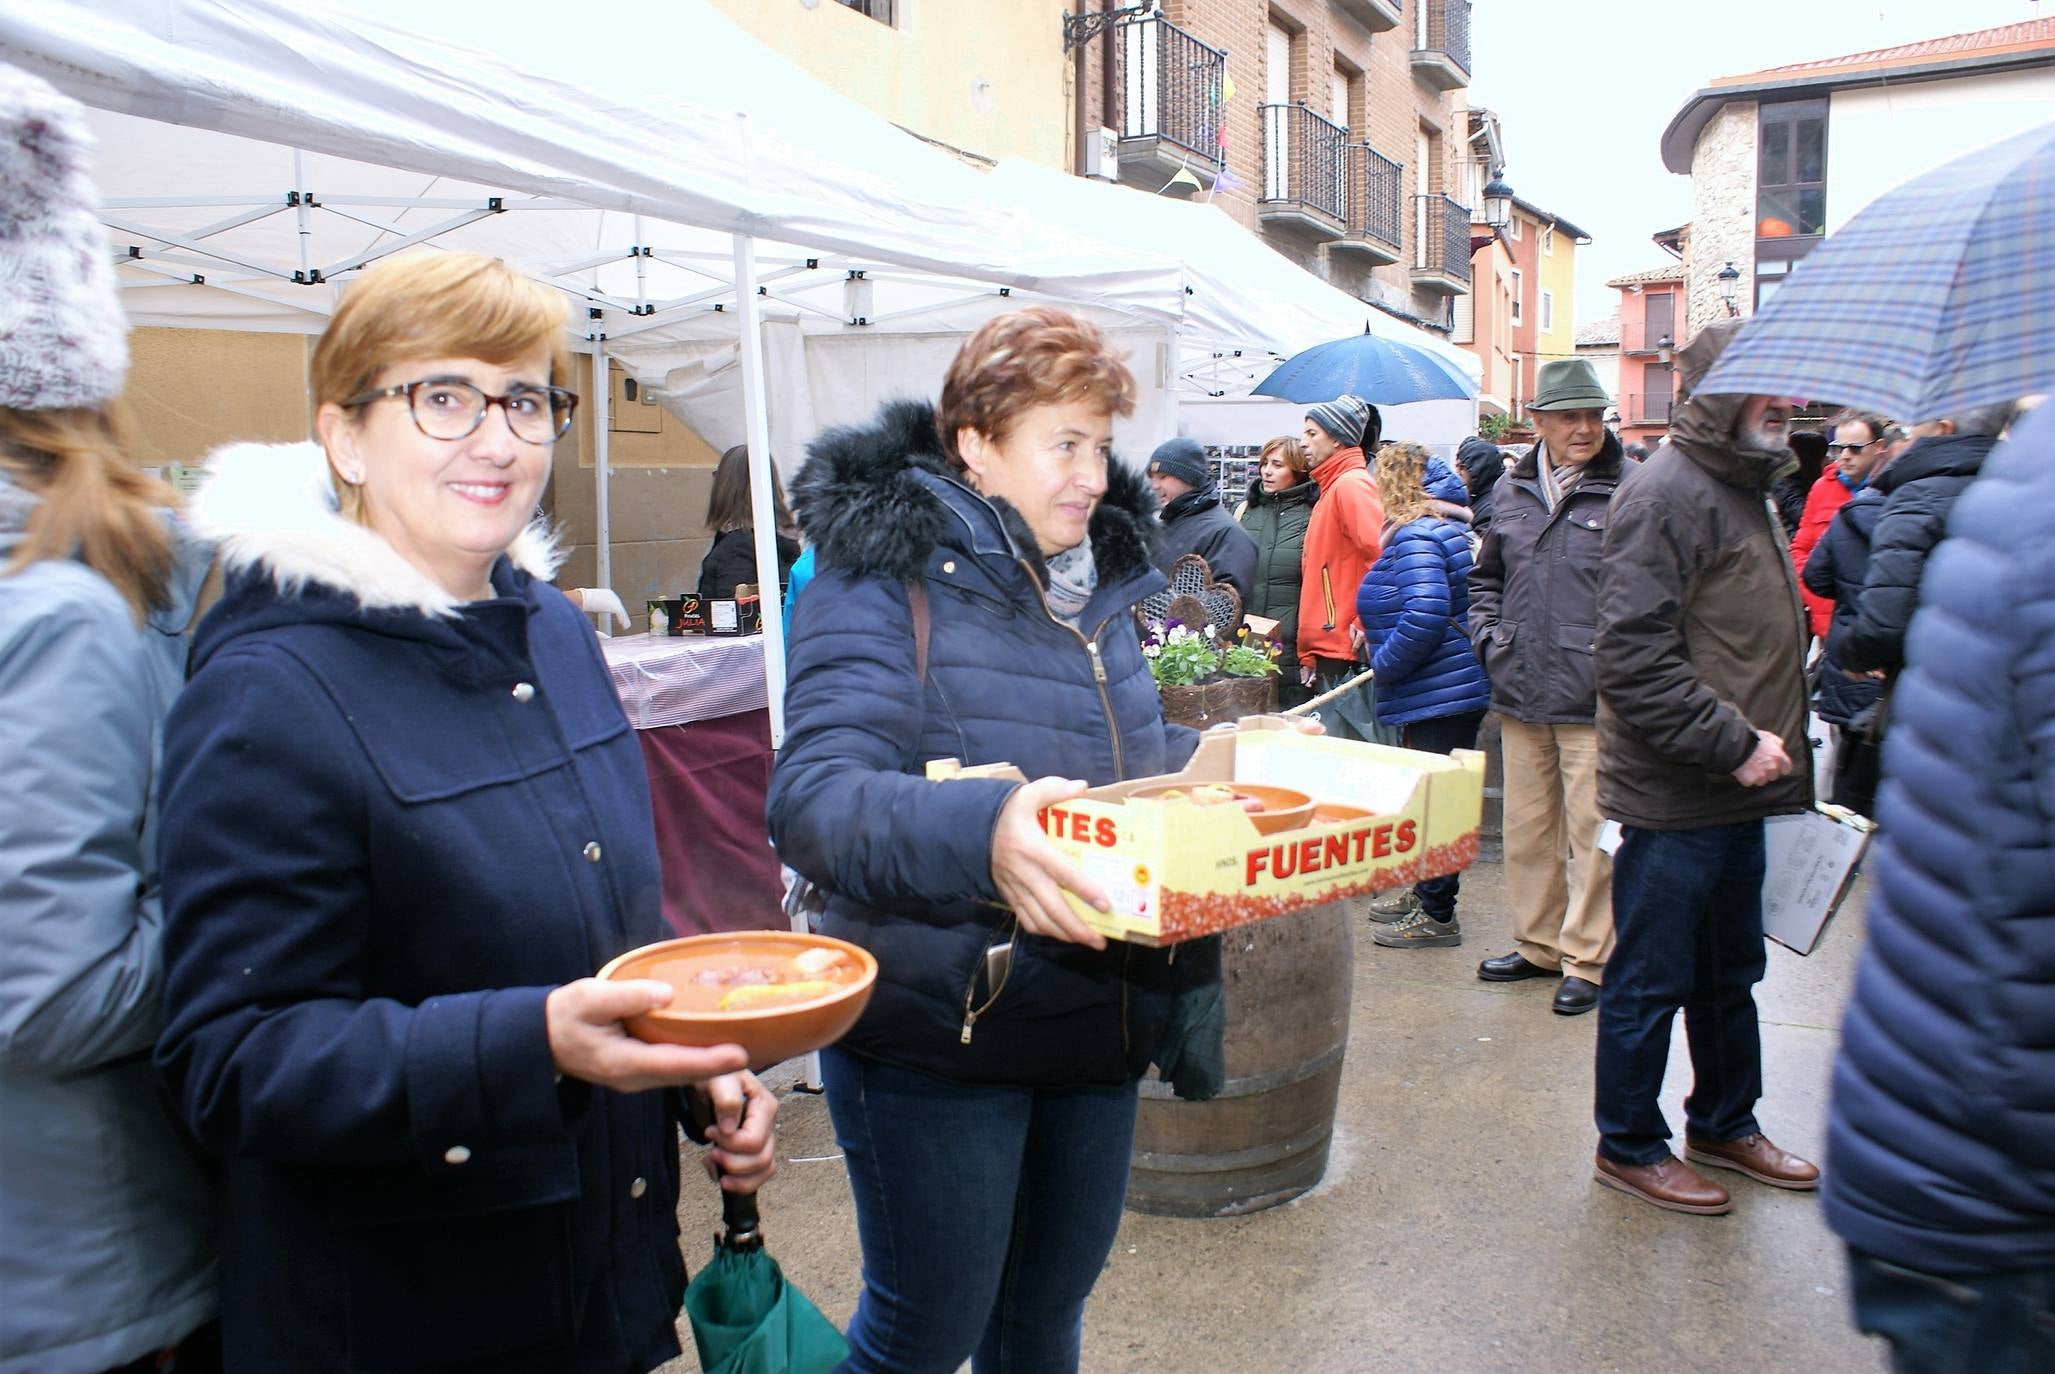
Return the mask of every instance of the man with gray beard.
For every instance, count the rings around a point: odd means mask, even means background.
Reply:
[[[1624,477],[1610,508],[1599,578],[1595,662],[1601,811],[1623,827],[1613,870],[1614,945],[1600,999],[1595,1069],[1596,1180],[1666,1210],[1724,1214],[1732,1205],[1728,1191],[1671,1154],[1669,1128],[1659,1105],[1675,1013],[1682,1008],[1695,1082],[1686,1109],[1685,1158],[1784,1189],[1813,1189],[1820,1171],[1764,1138],[1754,1112],[1762,1087],[1760,1038],[1752,988],[1766,970],[1761,899],[1767,816],[1806,811],[1813,803],[1803,656],[1808,633],[1781,525],[1768,498],[1776,477],[1793,462],[1784,440],[1788,405],[1775,397],[1691,394],[1743,321],[1734,318],[1705,329],[1678,355],[1684,394],[1663,447]]]

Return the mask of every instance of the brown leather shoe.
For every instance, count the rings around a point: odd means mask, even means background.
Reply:
[[[1738,1171],[1764,1184],[1791,1190],[1812,1190],[1818,1187],[1820,1172],[1817,1166],[1771,1143],[1761,1133],[1753,1133],[1740,1139],[1722,1144],[1713,1144],[1686,1137],[1685,1158],[1699,1164]]]
[[[1668,1210],[1699,1215],[1719,1215],[1731,1210],[1732,1202],[1728,1191],[1671,1155],[1652,1165],[1638,1166],[1618,1164],[1599,1153],[1596,1157],[1594,1176],[1598,1182]]]

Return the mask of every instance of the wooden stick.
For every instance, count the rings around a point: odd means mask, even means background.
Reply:
[[[1374,677],[1374,670],[1366,669],[1360,673],[1320,696],[1282,712],[1285,716],[1303,716],[1346,694]]]

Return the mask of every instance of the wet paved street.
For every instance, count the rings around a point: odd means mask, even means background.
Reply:
[[[1237,1219],[1179,1220],[1129,1214],[1086,1317],[1084,1370],[1166,1374],[1532,1371],[1536,1374],[1749,1369],[1817,1374],[1883,1370],[1882,1351],[1850,1330],[1840,1247],[1819,1220],[1816,1199],[1716,1173],[1737,1197],[1733,1214],[1706,1219],[1662,1212],[1591,1182],[1591,1048],[1597,1017],[1558,1018],[1549,1011],[1550,982],[1490,985],[1475,978],[1476,961],[1511,948],[1500,867],[1485,862],[1465,878],[1460,949],[1379,950],[1357,926],[1355,998],[1332,1159],[1323,1184],[1291,1204]],[[1859,885],[1816,954],[1804,960],[1773,944],[1760,1003],[1767,1093],[1758,1113],[1771,1139],[1815,1159],[1822,1146],[1830,1060],[1862,930]],[[788,1274],[838,1322],[846,1321],[859,1291],[853,1208],[821,1099],[784,1092],[779,1173],[764,1195],[765,1234]],[[695,1267],[718,1209],[709,1184],[690,1177],[682,1212]],[[1688,1071],[1679,1027],[1664,1105],[1679,1133]]]

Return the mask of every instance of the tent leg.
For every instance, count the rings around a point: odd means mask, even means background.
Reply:
[[[596,501],[596,583],[598,587],[611,590],[611,551],[609,478],[610,380],[608,362],[602,341],[594,340],[592,347],[592,404]],[[601,631],[612,633],[612,612],[602,612],[599,618]]]
[[[770,448],[762,331],[753,238],[733,235],[734,270],[745,412],[745,432],[749,457],[755,550],[762,610],[767,695],[773,751],[781,747],[784,731],[784,695],[786,660],[776,542],[773,462]],[[813,1093],[823,1090],[818,1052],[806,1054],[801,1065],[802,1088]],[[806,914],[795,907],[790,917],[791,929],[802,934],[809,929]]]

